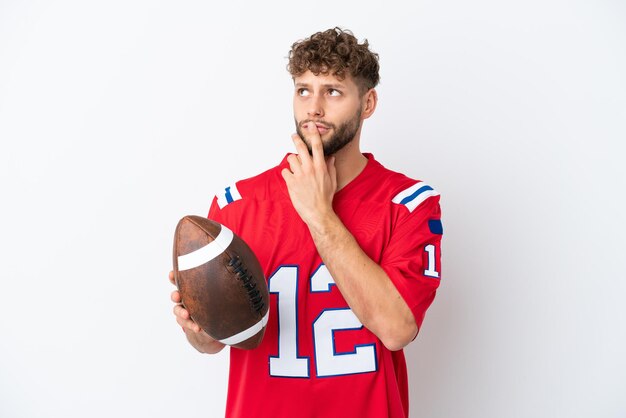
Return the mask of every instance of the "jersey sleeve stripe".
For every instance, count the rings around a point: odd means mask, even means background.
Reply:
[[[430,186],[423,182],[419,182],[397,194],[392,200],[393,203],[401,204],[406,206],[411,213],[414,210],[429,197],[436,196],[440,194]]]
[[[428,186],[429,185],[424,185],[418,189],[412,194],[411,195],[404,198],[402,200],[399,204],[405,204],[405,205],[410,202],[422,193],[426,191],[433,191],[432,187]]]
[[[217,196],[217,202],[220,209],[224,208],[227,205],[233,202],[242,198],[235,184],[227,187],[221,192]]]

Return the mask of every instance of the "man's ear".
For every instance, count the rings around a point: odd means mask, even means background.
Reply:
[[[362,119],[366,119],[370,117],[374,112],[376,108],[378,100],[377,93],[375,89],[371,88],[363,95],[362,104],[362,111],[361,115]]]

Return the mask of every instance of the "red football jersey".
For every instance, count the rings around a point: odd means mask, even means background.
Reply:
[[[315,417],[334,418],[399,418],[408,416],[408,387],[406,365],[403,351],[390,352],[378,338],[361,324],[348,306],[318,254],[308,229],[293,207],[281,171],[289,165],[285,157],[280,165],[255,177],[240,181],[219,193],[213,201],[208,217],[225,225],[247,242],[263,266],[270,294],[270,314],[263,342],[254,351],[231,348],[229,383],[226,416],[240,418],[302,418]],[[365,169],[334,196],[333,208],[368,256],[382,266],[412,311],[419,328],[439,284],[440,274],[440,245],[442,234],[438,193],[425,184],[384,168],[371,154],[365,154],[368,159]]]

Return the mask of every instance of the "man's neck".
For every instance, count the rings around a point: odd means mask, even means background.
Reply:
[[[337,173],[337,191],[339,191],[358,176],[363,170],[367,164],[367,158],[362,154],[360,150],[358,138],[355,138],[352,142],[346,145],[345,147],[335,154],[335,166]]]

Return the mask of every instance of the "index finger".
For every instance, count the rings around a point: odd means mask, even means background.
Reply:
[[[307,166],[310,160],[309,152],[307,146],[302,138],[296,133],[292,134],[292,139],[296,148],[297,155],[300,165]]]
[[[317,127],[315,123],[311,122],[307,124],[307,131],[310,137],[310,141],[313,163],[318,166],[321,164],[325,164],[323,145],[322,140]]]

